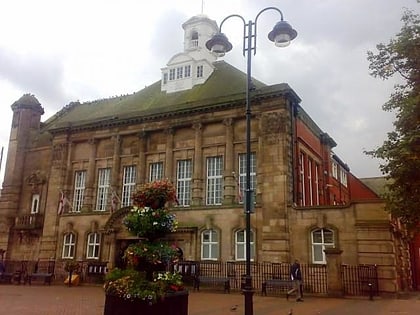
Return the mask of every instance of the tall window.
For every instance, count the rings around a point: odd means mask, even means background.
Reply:
[[[74,190],[73,201],[73,211],[76,212],[80,212],[81,209],[83,204],[84,198],[85,187],[86,177],[86,171],[76,171],[75,174]]]
[[[331,248],[335,247],[334,238],[334,232],[329,229],[321,228],[323,229],[317,229],[312,231],[311,235],[312,243],[312,259],[313,263],[322,264],[326,264],[326,259],[324,249]]]
[[[163,178],[163,162],[157,162],[155,163],[151,163],[149,167],[149,182],[156,181],[154,180],[159,180]]]
[[[184,68],[182,67],[177,67],[176,72],[176,78],[178,79],[182,79],[183,77],[183,72]]]
[[[131,165],[129,166],[125,166],[123,169],[123,183],[122,192],[121,205],[122,207],[129,206],[132,204],[131,194],[135,191],[136,179],[136,167],[135,165]]]
[[[301,206],[305,206],[306,205],[306,201],[305,182],[305,154],[301,152],[300,154],[299,161],[299,169],[300,185],[301,199],[300,204]]]
[[[39,203],[40,195],[38,194],[33,194],[32,197],[31,209],[31,213],[34,214],[39,213]]]
[[[178,201],[180,206],[186,206],[190,205],[191,197],[191,191],[192,169],[192,163],[191,158],[187,160],[181,160],[177,161],[177,195]]]
[[[313,160],[310,158],[308,158],[308,167],[307,172],[308,186],[308,190],[309,204],[311,207],[314,203],[313,194],[313,181],[312,174]]]
[[[163,84],[166,84],[168,80],[168,73],[166,72],[164,73],[163,74]]]
[[[201,237],[201,259],[204,260],[217,260],[219,257],[219,238],[218,233],[214,230],[210,229],[212,230],[206,230],[202,232]]]
[[[199,78],[203,77],[203,65],[199,65],[198,67],[197,65],[197,78]]]
[[[206,205],[220,205],[222,202],[222,185],[223,165],[223,161],[222,156],[218,156],[212,157],[207,158],[207,187],[206,192],[207,190]]]
[[[170,69],[169,72],[169,79],[170,81],[175,79],[175,69]]]
[[[246,188],[246,154],[239,154],[239,180],[240,198],[238,199],[243,199],[240,197],[244,197],[247,195],[245,194]],[[253,151],[250,155],[250,186],[254,196],[255,198],[256,193],[255,188],[256,190],[256,155]]]
[[[101,211],[105,211],[107,206],[107,200],[109,192],[110,177],[111,169],[109,168],[102,168],[104,169],[99,169],[98,176],[98,186],[97,193],[96,210]]]
[[[63,241],[63,245],[62,258],[67,259],[73,259],[75,256],[75,244],[76,238],[74,233],[68,233],[64,235]]]
[[[186,78],[191,76],[191,65],[186,65],[184,69],[184,73]]]
[[[246,231],[244,230],[240,230],[235,233],[235,260],[242,261],[242,260],[246,260]],[[255,251],[254,236],[254,232],[250,230],[250,245],[251,251],[250,256],[252,261],[254,259]]]
[[[316,192],[315,199],[316,205],[320,205],[319,194],[320,194],[319,179],[319,166],[316,162],[315,165],[315,194]]]
[[[331,164],[332,170],[332,174],[333,178],[338,179],[338,166],[336,162],[332,161],[332,166]]]
[[[93,233],[89,233],[87,239],[87,249],[86,258],[89,259],[99,259],[100,240],[100,236],[99,233],[95,232]]]
[[[347,187],[347,173],[345,169],[341,168],[340,169],[340,181],[343,186]]]

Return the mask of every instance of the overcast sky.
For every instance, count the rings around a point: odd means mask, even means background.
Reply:
[[[376,44],[389,42],[401,29],[401,18],[404,8],[420,10],[416,0],[206,0],[203,5],[202,0],[156,0],[150,1],[128,0],[76,0],[68,1],[46,0],[0,0],[0,145],[6,147],[0,177],[2,183],[12,116],[11,105],[25,93],[31,93],[39,100],[45,110],[43,121],[72,101],[89,101],[138,91],[160,79],[161,70],[174,54],[183,51],[183,35],[182,22],[202,12],[219,23],[225,17],[233,13],[242,15],[246,21],[253,21],[260,10],[269,6],[279,7],[285,18],[299,33],[288,48],[276,48],[266,37],[278,19],[278,14],[272,10],[265,12],[258,18],[257,41],[257,54],[252,57],[252,76],[267,84],[287,83],[302,99],[301,104],[323,131],[328,133],[338,144],[334,150],[357,177],[380,176],[379,161],[366,156],[362,150],[378,147],[386,137],[386,132],[392,130],[393,115],[382,111],[381,106],[388,99],[396,81],[382,81],[369,76],[367,50],[375,50]],[[231,19],[223,25],[223,31],[234,45],[233,50],[223,58],[246,73],[246,61],[242,54],[243,25],[240,19]]]

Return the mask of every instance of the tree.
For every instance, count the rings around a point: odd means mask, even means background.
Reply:
[[[420,227],[420,17],[411,10],[406,9],[401,19],[403,23],[401,30],[387,45],[383,44],[376,45],[377,53],[368,52],[368,57],[370,73],[373,77],[378,77],[385,80],[396,75],[401,77],[402,83],[395,85],[394,90],[389,99],[383,106],[383,110],[396,113],[396,119],[393,123],[395,129],[387,134],[387,138],[381,146],[374,150],[364,153],[382,160],[380,170],[389,179],[384,197],[386,201],[386,208],[394,218],[399,218],[411,232]]]

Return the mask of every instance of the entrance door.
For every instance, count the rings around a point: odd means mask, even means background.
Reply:
[[[138,242],[138,240],[128,239],[120,239],[116,241],[115,261],[115,267],[122,269],[125,269],[127,264],[126,260],[124,258],[125,251],[131,243],[132,244]]]

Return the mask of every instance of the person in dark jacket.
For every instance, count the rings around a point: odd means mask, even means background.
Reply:
[[[303,302],[302,295],[302,277],[301,268],[298,260],[296,259],[294,263],[291,266],[290,271],[290,275],[291,279],[293,282],[293,288],[287,292],[287,300],[291,294],[295,292],[296,292],[296,301],[299,302]]]

